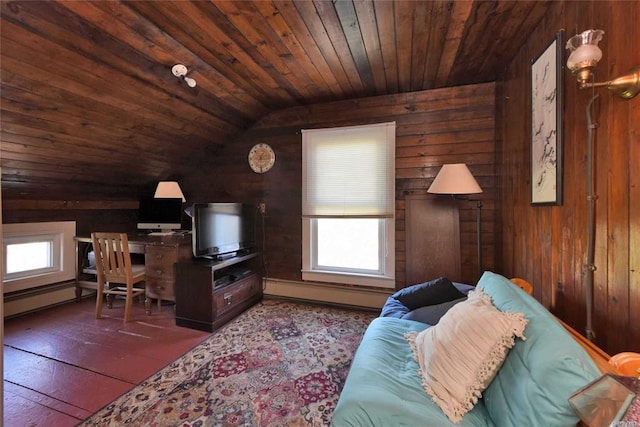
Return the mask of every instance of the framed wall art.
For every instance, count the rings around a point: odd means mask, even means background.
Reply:
[[[562,205],[562,107],[563,31],[561,30],[546,48],[531,62],[531,204],[536,205]]]

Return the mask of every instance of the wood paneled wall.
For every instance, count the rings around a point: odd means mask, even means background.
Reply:
[[[302,237],[301,224],[301,129],[347,126],[396,121],[396,267],[397,287],[405,286],[405,231],[404,198],[406,194],[424,194],[443,163],[466,163],[484,191],[480,196],[483,203],[483,244],[485,269],[494,269],[496,265],[494,246],[496,225],[495,218],[497,192],[495,174],[495,83],[484,84],[319,104],[282,110],[271,114],[258,123],[220,155],[207,171],[184,182],[186,191],[198,195],[199,201],[226,201],[237,200],[251,203],[266,202],[265,228],[266,268],[268,277],[290,280],[301,280]],[[462,280],[474,284],[477,280],[476,231],[475,202],[460,202]],[[247,164],[247,155],[252,145],[259,142],[269,143],[276,151],[276,164],[272,170],[262,175],[253,174]]]
[[[88,236],[92,231],[125,232],[135,232],[138,215],[138,201],[79,201],[71,202],[52,200],[37,200],[5,199],[3,205],[3,223],[15,223],[61,221],[76,221],[76,231],[78,235]]]
[[[640,351],[640,96],[630,101],[616,98],[605,89],[580,90],[569,70],[564,70],[564,148],[564,203],[557,207],[531,207],[530,202],[530,146],[529,139],[530,117],[529,107],[530,63],[551,41],[559,29],[565,28],[565,40],[583,30],[597,28],[606,31],[601,44],[603,57],[596,71],[596,81],[608,80],[640,63],[640,3],[625,1],[592,1],[588,2],[557,2],[507,69],[503,83],[498,86],[497,115],[500,129],[498,146],[502,194],[501,218],[503,233],[502,247],[504,274],[525,277],[533,283],[535,297],[557,315],[583,334],[586,320],[585,285],[585,270],[587,242],[586,153],[587,132],[586,106],[595,91],[599,96],[592,116],[599,126],[595,133],[596,232],[593,323],[597,344],[612,354],[622,351]]]

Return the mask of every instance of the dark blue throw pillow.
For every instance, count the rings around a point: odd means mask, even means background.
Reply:
[[[447,277],[441,277],[440,278],[427,282],[410,286],[402,289],[393,294],[392,297],[398,300],[410,310],[425,306],[434,305],[462,298],[466,295],[459,291]]]
[[[440,319],[450,308],[459,303],[467,300],[467,296],[454,300],[434,305],[420,307],[405,314],[400,318],[417,321],[431,325],[436,325]]]
[[[396,299],[392,297],[389,297],[384,305],[381,310],[380,317],[390,317],[401,318],[409,312],[409,310],[406,306]]]

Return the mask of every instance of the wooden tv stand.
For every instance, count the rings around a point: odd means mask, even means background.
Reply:
[[[175,299],[176,325],[211,332],[223,325],[262,299],[261,269],[259,253],[255,252],[220,260],[194,259],[176,264],[176,292]]]

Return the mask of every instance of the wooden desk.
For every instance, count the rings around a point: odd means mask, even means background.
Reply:
[[[151,300],[156,298],[159,308],[162,300],[175,302],[175,263],[192,259],[191,234],[178,234],[163,236],[156,236],[145,234],[133,233],[128,235],[130,253],[144,255],[145,273],[146,277],[145,284],[145,306],[148,315],[151,311]],[[88,279],[95,275],[95,271],[85,267],[82,263],[89,251],[87,245],[92,245],[91,237],[76,236],[74,239],[76,243],[76,300],[81,298],[83,289],[97,290],[96,281]],[[81,245],[85,245],[85,251],[81,251]]]

